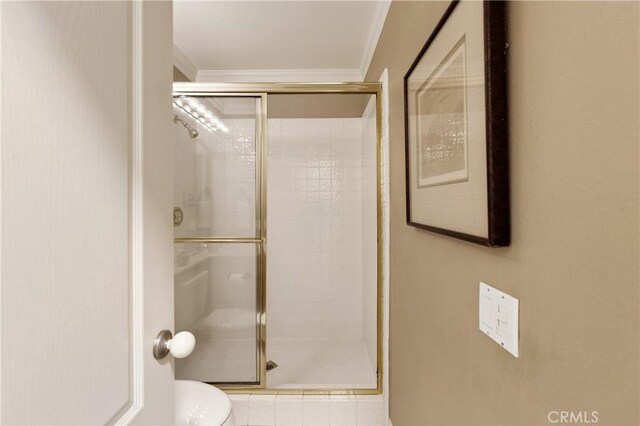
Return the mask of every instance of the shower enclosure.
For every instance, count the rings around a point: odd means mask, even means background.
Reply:
[[[192,356],[176,361],[176,378],[213,383],[227,390],[288,393],[315,391],[334,393],[381,393],[381,305],[380,136],[381,116],[379,83],[305,84],[233,84],[175,83],[174,88],[175,155],[174,213],[175,241],[175,329],[192,331],[198,341]]]

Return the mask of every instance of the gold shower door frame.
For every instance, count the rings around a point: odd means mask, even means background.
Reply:
[[[259,384],[243,384],[245,383],[216,385],[228,393],[253,394],[312,395],[369,395],[382,393],[383,373],[383,326],[382,227],[382,106],[382,85],[378,83],[173,83],[173,96],[208,97],[240,97],[255,98],[261,100],[256,116],[256,238],[232,238],[228,237],[212,238],[175,238],[174,243],[247,243],[256,245],[258,250],[257,267],[257,305],[256,309],[257,347],[256,359]],[[375,389],[345,388],[307,389],[303,388],[271,389],[266,387],[266,340],[267,332],[266,295],[267,217],[267,194],[266,185],[268,98],[269,94],[370,94],[376,96],[376,182],[377,204],[377,368],[377,385]]]

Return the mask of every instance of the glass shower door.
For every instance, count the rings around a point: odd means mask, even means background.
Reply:
[[[175,328],[176,332],[187,330],[196,335],[195,351],[188,358],[176,360],[176,378],[223,384],[260,385],[264,350],[261,346],[261,321],[263,310],[262,280],[264,227],[261,215],[262,186],[260,157],[262,150],[262,110],[263,100],[261,96],[184,95],[174,92],[175,152],[174,190]]]

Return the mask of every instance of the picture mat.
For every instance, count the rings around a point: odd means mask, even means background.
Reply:
[[[488,238],[488,213],[486,147],[484,51],[483,6],[482,2],[461,1],[456,7],[413,71],[407,82],[408,88],[408,121],[409,129],[415,129],[417,124],[415,102],[411,101],[421,85],[436,69],[459,40],[464,36],[465,41],[467,88],[467,181],[422,188],[417,187],[418,178],[414,158],[409,163],[409,187],[411,202],[411,222],[418,223],[481,237]],[[415,133],[409,132],[409,153],[416,154],[417,148]]]
[[[444,60],[416,92],[415,98],[417,115],[416,138],[417,143],[416,162],[418,179],[417,184],[418,188],[464,181],[468,179],[467,165],[466,88],[465,38],[464,35],[452,49]]]

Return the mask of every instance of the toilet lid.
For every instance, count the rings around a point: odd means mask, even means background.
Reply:
[[[201,382],[186,380],[175,380],[175,408],[176,424],[181,425],[221,425],[226,421],[230,414],[232,409],[232,403],[230,399],[224,392],[213,386]]]

